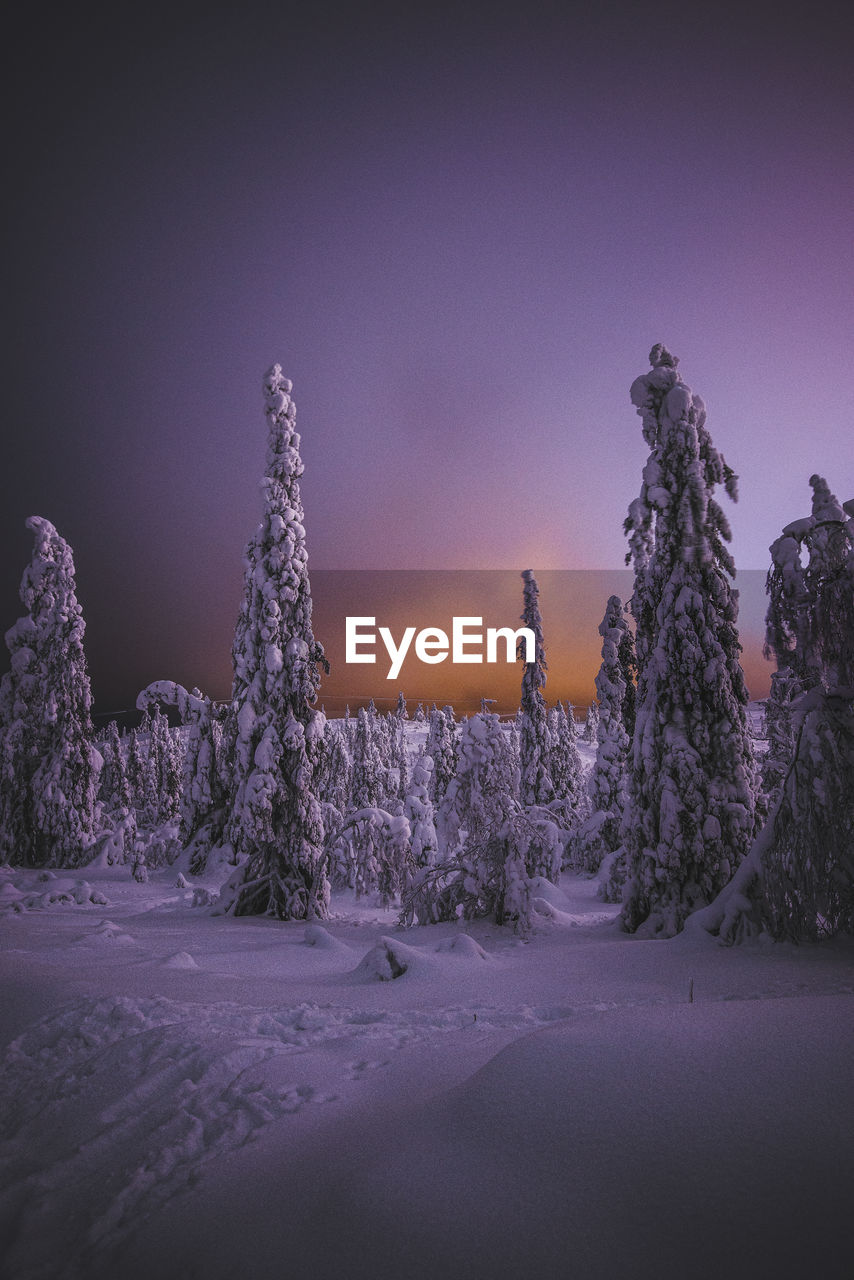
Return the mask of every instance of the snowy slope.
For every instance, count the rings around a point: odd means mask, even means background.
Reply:
[[[854,1048],[854,947],[844,942],[813,948],[762,946],[728,950],[706,941],[639,942],[618,933],[591,880],[540,886],[540,924],[527,945],[488,922],[400,931],[392,913],[341,896],[325,926],[214,918],[191,906],[193,890],[175,887],[175,868],[138,886],[124,869],[85,868],[90,892],[17,911],[13,905],[51,886],[34,873],[5,872],[0,959],[3,1043],[0,1232],[8,1280],[42,1277],[291,1275],[338,1276],[684,1275],[742,1275],[796,1270],[817,1249],[823,1275],[842,1275],[834,1256],[851,1234],[842,1197],[854,1171],[854,1113],[849,1066]]]

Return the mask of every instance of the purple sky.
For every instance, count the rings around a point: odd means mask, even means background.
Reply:
[[[20,18],[4,80],[18,131],[11,141],[6,353],[0,630],[18,616],[17,585],[31,546],[22,522],[30,513],[49,517],[74,546],[98,703],[123,698],[130,672],[190,679],[196,666],[225,692],[244,545],[257,519],[265,443],[260,380],[275,359],[293,379],[303,446],[310,564],[318,568],[604,568],[623,564],[622,522],[646,454],[627,390],[658,339],[680,355],[684,379],[707,400],[712,437],[741,477],[741,504],[731,509],[737,565],[761,569],[780,526],[808,509],[808,475],[822,471],[841,499],[854,496],[852,81],[849,18],[841,4],[686,11],[674,5],[609,7],[524,4],[513,19],[469,5],[326,10],[315,19],[247,3],[230,16],[146,6],[135,27],[80,16]]]

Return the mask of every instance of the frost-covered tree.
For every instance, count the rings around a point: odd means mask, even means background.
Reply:
[[[405,721],[409,719],[407,708],[406,700],[402,691],[399,692],[398,701],[395,713],[398,719]]]
[[[100,849],[108,865],[132,864],[137,857],[138,833],[135,815],[132,808],[119,808],[114,815],[114,824],[106,833]]]
[[[346,728],[339,723],[330,722],[328,750],[327,754],[326,787],[320,791],[323,799],[342,813],[349,807],[352,787],[353,762]]]
[[[709,438],[703,401],[680,379],[676,359],[660,344],[650,352],[651,371],[635,380],[631,392],[650,452],[639,497],[632,503],[626,523],[635,580],[632,608],[636,623],[638,674],[637,718],[631,753],[622,865],[626,875],[622,916],[624,928],[670,936],[681,929],[689,913],[711,901],[730,878],[753,839],[755,823],[755,771],[746,715],[747,693],[740,664],[737,625],[738,598],[731,581],[735,569],[725,545],[730,536],[727,520],[713,493],[720,484],[734,500],[737,479]]]
[[[522,574],[523,584],[523,611],[521,618],[524,626],[533,632],[535,639],[534,662],[526,662],[526,647],[523,640],[519,642],[517,658],[524,663],[518,724],[520,739],[520,798],[523,805],[547,805],[555,798],[555,790],[549,766],[549,744],[546,706],[542,691],[547,679],[543,627],[539,606],[539,588],[532,570],[525,570]]]
[[[589,706],[586,715],[583,733],[583,741],[588,744],[595,746],[598,741],[598,737],[600,717],[600,711],[598,703],[594,700]]]
[[[373,747],[378,759],[381,779],[380,794],[384,800],[396,790],[391,785],[389,774],[393,749],[393,735],[396,730],[397,722],[393,713],[383,714],[371,713],[369,704],[368,711],[368,719]]]
[[[467,844],[456,859],[414,869],[402,895],[401,923],[407,926],[490,916],[499,924],[512,924],[517,933],[526,936],[533,925],[533,884],[529,866],[531,861],[541,863],[550,849],[554,863],[560,862],[560,845],[554,824],[536,822],[529,814],[517,808],[509,813],[497,828],[487,833],[475,844]]]
[[[376,891],[382,906],[388,906],[398,898],[403,888],[411,880],[412,862],[410,844],[410,826],[404,814],[392,814],[376,805],[357,810],[349,814],[342,828],[336,833],[333,852],[333,863],[339,866],[347,865],[349,869],[348,882],[358,897]]]
[[[812,515],[789,524],[772,547],[772,567],[768,580],[767,645],[794,688],[786,719],[791,738],[791,758],[781,779],[769,819],[733,879],[708,909],[698,914],[696,924],[730,943],[764,929],[777,939],[814,940],[829,933],[854,931],[854,640],[854,499],[841,506],[822,477],[812,476]]]
[[[403,801],[407,794],[409,779],[409,764],[406,743],[406,733],[403,719],[397,718],[391,727],[390,744],[391,781],[393,792],[399,800]]]
[[[100,775],[99,786],[99,797],[108,813],[119,810],[129,810],[131,806],[131,793],[128,780],[126,763],[117,722],[114,718],[109,723],[105,740],[102,745],[101,752],[104,764]]]
[[[761,876],[761,916],[769,932],[778,940],[810,941],[839,932],[854,933],[854,700],[854,682],[844,686],[816,686],[800,696],[794,711],[795,747],[793,760],[782,784],[779,798],[760,848]],[[854,593],[854,572],[850,588]]]
[[[386,771],[377,742],[377,717],[371,717],[368,710],[360,708],[358,712],[352,759],[352,807],[357,810],[379,806],[385,797],[386,785]]]
[[[185,743],[181,768],[179,800],[177,812],[180,819],[179,835],[184,847],[192,846],[191,870],[194,875],[204,871],[210,848],[221,839],[225,816],[224,809],[226,798],[223,776],[222,743],[222,714],[214,703],[197,688],[190,691],[173,681],[155,681],[140,693],[137,699],[137,707],[146,709],[159,704],[176,708],[185,734]]]
[[[237,915],[267,913],[280,919],[326,917],[329,887],[324,872],[321,808],[313,793],[307,736],[319,685],[318,665],[326,662],[312,631],[312,601],[308,574],[304,519],[298,480],[303,471],[290,382],[275,364],[265,376],[264,391],[268,437],[262,521],[246,550],[244,597],[236,628],[233,649],[234,675],[226,751],[229,763],[227,840],[246,862],[225,890],[221,908]]]
[[[148,749],[143,768],[142,783],[143,792],[140,818],[148,827],[171,821],[177,814],[180,806],[182,785],[182,760],[176,739],[169,726],[167,717],[163,714],[158,703],[154,703],[154,714],[152,718],[146,704],[144,714],[149,722]]]
[[[85,626],[76,596],[75,571],[71,548],[48,520],[32,516],[25,522],[36,538],[32,558],[21,579],[20,598],[27,612],[5,635],[12,669],[0,681],[0,859],[22,865],[74,866],[84,862],[95,835],[95,807],[100,759],[92,746],[91,692],[83,645]]]
[[[609,598],[599,632],[602,638],[602,662],[595,681],[599,711],[596,758],[589,778],[589,790],[592,812],[604,815],[599,830],[599,839],[605,851],[611,852],[619,848],[621,823],[625,804],[625,784],[626,762],[630,743],[623,717],[626,697],[626,688],[620,656],[621,643],[628,630],[621,599],[614,595]]]
[[[769,602],[766,618],[765,656],[776,660],[777,668],[772,676],[770,695],[766,704],[766,723],[768,750],[762,766],[763,785],[772,802],[777,798],[782,781],[792,761],[795,745],[793,706],[800,694],[820,683],[823,677],[820,656],[805,634],[813,601],[807,578],[816,583],[822,580],[828,555],[834,560],[834,540],[828,538],[827,529],[839,522],[835,512],[843,512],[823,478],[815,475],[809,480],[813,490],[812,515],[790,523],[770,548],[772,563],[766,583]],[[803,561],[803,551],[808,554],[808,567]]]
[[[140,819],[145,826],[156,825],[160,819],[161,800],[160,785],[162,771],[161,750],[163,745],[152,729],[149,735],[148,748],[143,775],[143,792]]]
[[[509,731],[504,729],[497,714],[483,712],[461,722],[457,770],[440,804],[437,825],[443,862],[415,869],[403,897],[402,921],[407,924],[490,915],[499,923],[511,922],[519,932],[526,933],[532,922],[531,877],[538,875],[556,876],[561,862],[561,846],[557,824],[522,811],[518,799],[518,758],[513,751]]]
[[[415,761],[405,803],[405,813],[409,822],[412,858],[416,866],[429,866],[436,862],[438,855],[438,842],[433,804],[430,798],[430,781],[433,770],[433,760],[428,754],[422,754]]]
[[[789,698],[800,687],[790,720],[793,736],[792,763],[782,783],[782,792],[763,859],[762,891],[769,927],[775,937],[812,938],[854,927],[854,500],[841,506],[822,476],[811,476],[813,495],[811,517],[788,526],[772,548],[773,569],[769,577],[768,646],[790,679]]]
[[[131,799],[131,805],[138,812],[142,810],[144,805],[144,794],[147,748],[147,741],[144,750],[141,731],[138,726],[128,735],[127,762],[127,776]]]
[[[548,712],[549,746],[549,764],[557,801],[568,801],[573,809],[577,810],[583,807],[584,797],[583,777],[581,760],[577,745],[577,733],[571,704],[568,704],[568,713],[560,702]]]
[[[444,851],[452,853],[461,841],[463,828],[469,842],[477,843],[488,831],[497,829],[509,813],[517,808],[518,777],[508,735],[502,728],[499,718],[495,713],[477,713],[461,725],[456,772],[440,804],[438,819],[439,838]]]
[[[425,750],[432,760],[434,765],[430,780],[430,798],[437,805],[442,801],[456,770],[456,750],[455,729],[446,715],[434,707],[430,714],[427,740]]]
[[[618,648],[618,659],[625,690],[622,703],[622,720],[629,742],[633,739],[636,717],[636,704],[637,664],[633,632],[627,626],[621,633]]]
[[[414,718],[414,722],[418,724],[424,723],[426,717],[423,703],[419,701],[417,705],[416,712]]]
[[[767,743],[767,750],[761,761],[761,771],[762,787],[770,808],[776,802],[784,778],[793,758],[795,737],[792,711],[793,705],[803,688],[788,665],[783,664],[771,675],[769,695],[764,706],[764,724]]]
[[[626,764],[630,743],[623,718],[626,705],[626,685],[620,651],[623,639],[629,633],[620,597],[610,596],[599,632],[602,637],[602,661],[596,680],[598,714],[597,721],[597,753],[587,784],[591,811],[576,834],[572,860],[577,869],[595,873],[607,857],[620,847],[622,822],[626,803]],[[616,886],[612,886],[611,896],[619,900]]]
[[[161,793],[163,806],[161,811],[163,820],[169,821],[178,815],[181,803],[183,780],[183,751],[178,733],[169,726],[168,717],[161,715],[162,744],[161,749]]]

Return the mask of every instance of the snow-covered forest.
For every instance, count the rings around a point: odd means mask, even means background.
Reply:
[[[714,444],[702,399],[683,381],[676,356],[659,344],[629,390],[649,453],[625,522],[633,595],[602,599],[601,666],[586,710],[548,699],[549,608],[531,568],[519,571],[519,619],[536,637],[534,662],[519,650],[520,706],[515,718],[399,700],[391,713],[356,704],[337,720],[320,710],[327,660],[314,628],[294,389],[275,364],[262,383],[266,444],[260,521],[244,552],[244,593],[234,632],[232,697],[222,704],[165,676],[138,693],[136,727],[95,726],[72,549],[45,516],[28,520],[35,546],[21,583],[22,615],[5,634],[11,665],[0,686],[0,970],[4,992],[0,1230],[9,1278],[159,1275],[495,1276],[841,1275],[851,1157],[854,1009],[854,502],[834,496],[832,475],[804,477],[804,499],[769,550],[766,654],[775,667],[769,699],[751,704],[740,662],[737,579],[723,499],[736,500],[738,478]]]

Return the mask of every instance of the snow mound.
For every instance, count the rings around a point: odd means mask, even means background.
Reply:
[[[469,934],[462,933],[451,938],[443,940],[435,949],[437,953],[451,954],[458,958],[468,960],[486,960],[490,958],[484,949]]]
[[[187,951],[179,951],[163,961],[163,966],[171,969],[190,970],[198,969],[198,965],[194,958]]]
[[[13,881],[7,881],[0,893],[0,912],[7,911],[17,912],[34,911],[73,906],[105,906],[110,904],[104,894],[84,880],[61,877],[49,873],[38,876],[40,881],[49,885],[46,890],[33,892],[17,886]]]
[[[582,912],[575,912],[564,910],[542,897],[533,897],[532,907],[535,914],[548,920],[555,924],[567,927],[588,927],[613,921],[620,912],[620,904],[601,904],[598,909],[586,910]]]
[[[180,889],[189,889],[191,887],[183,873],[179,872],[176,879],[176,887]]]
[[[531,877],[531,892],[533,897],[544,901],[563,910],[568,909],[569,904],[566,894],[557,886],[543,876],[537,876]]]
[[[109,920],[100,922],[94,929],[83,937],[80,942],[85,945],[90,943],[101,944],[118,944],[123,945],[134,944],[135,939],[120,926]]]
[[[317,949],[333,952],[349,952],[350,948],[344,943],[335,937],[321,925],[315,924],[308,924],[304,932],[304,944]]]
[[[320,1217],[306,1224],[314,1275],[354,1275],[347,1260],[359,1257],[358,1277],[404,1275],[410,1280],[431,1280],[436,1276],[577,1276],[597,1280],[629,1275],[635,1280],[761,1275],[794,1276],[814,1273],[816,1240],[829,1242],[821,1274],[840,1278],[850,1273],[850,1179],[854,1166],[850,1138],[854,1117],[849,1065],[854,1047],[854,999],[841,997],[724,1002],[612,1011],[562,1022],[515,1040],[458,1086],[415,1111],[399,1149],[387,1138],[382,1159],[370,1147],[347,1169],[346,1195],[335,1204],[335,1232],[320,1232]],[[424,1222],[444,1224],[432,1234],[430,1255],[412,1249],[412,1205]],[[652,1249],[637,1248],[643,1238],[656,1241]]]
[[[389,937],[381,937],[377,945],[368,952],[353,973],[353,979],[363,981],[392,981],[411,973],[419,974],[428,974],[434,971],[435,961],[422,951]]]

